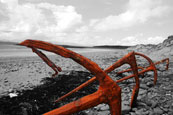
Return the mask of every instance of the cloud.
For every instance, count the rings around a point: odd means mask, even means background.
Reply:
[[[0,36],[0,40],[1,38],[18,39],[13,37],[17,37],[20,39],[23,37],[25,37],[37,35],[43,35],[51,37],[54,36],[60,36],[66,34],[63,32],[67,31],[72,28],[81,23],[82,23],[82,15],[78,14],[73,6],[66,6],[60,5],[60,6],[48,3],[41,3],[35,4],[27,3],[19,4],[18,0],[0,0],[0,11],[0,32],[1,30]],[[9,31],[8,34],[2,31]]]
[[[102,19],[95,19],[91,20],[90,26],[96,30],[99,31],[105,31],[115,29],[120,29],[130,27],[136,25],[140,23],[144,23],[150,19],[151,18],[157,17],[161,16],[168,11],[168,7],[163,5],[162,4],[161,0],[129,0],[129,2],[127,6],[127,10],[124,12],[117,15],[111,15],[106,17]]]
[[[163,16],[168,9],[168,4],[162,5],[162,0],[129,0],[126,6],[125,11],[119,14],[113,14],[108,16],[101,19],[85,19],[85,22],[83,22],[82,15],[77,12],[74,6],[68,5],[68,6],[52,4],[53,3],[43,2],[41,1],[36,3],[30,2],[18,2],[18,0],[0,0],[0,40],[19,41],[30,38],[33,39],[37,39],[47,41],[68,42],[86,45],[102,45],[106,44],[117,45],[132,45],[140,43],[157,43],[163,40],[163,38],[159,36],[145,37],[139,34],[133,35],[133,34],[139,32],[135,32],[130,36],[123,38],[124,32],[122,36],[121,29],[122,29],[145,23],[151,19],[157,18]],[[116,34],[117,30],[121,33]],[[128,34],[131,34],[131,32],[127,31]],[[88,9],[88,12],[93,12]],[[114,31],[108,31],[112,29]]]
[[[125,45],[129,45],[144,44],[158,44],[164,41],[165,39],[165,38],[161,36],[147,37],[146,37],[141,33],[142,34],[137,34],[133,36],[129,36],[124,38],[123,39],[118,41],[117,44]]]

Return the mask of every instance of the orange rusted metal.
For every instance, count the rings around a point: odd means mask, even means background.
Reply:
[[[37,54],[46,64],[52,68],[55,72],[52,76],[53,77],[54,77],[58,74],[58,70],[60,73],[62,70],[62,69],[54,64],[44,53],[40,51],[33,47],[31,47],[33,52]]]
[[[132,69],[131,68],[121,71],[117,72],[117,75],[119,75],[123,73],[132,71]],[[139,66],[138,67],[138,71],[139,69],[144,70],[144,68]],[[142,75],[144,76],[144,72]]]
[[[95,106],[101,103],[108,103],[110,107],[111,114],[114,115],[121,115],[121,88],[104,72],[97,64],[85,57],[74,52],[64,48],[60,46],[54,45],[46,42],[35,40],[26,40],[23,42],[19,44],[21,45],[37,48],[55,53],[62,56],[66,58],[70,58],[83,66],[87,69],[94,75],[96,76],[96,78],[99,82],[100,87],[99,87],[98,91],[90,95],[84,97],[76,101],[70,103],[66,105],[54,110],[44,114],[47,115],[65,115],[72,114],[76,112],[90,108]]]
[[[166,62],[166,65],[165,70],[168,70],[169,66],[169,58],[166,58],[160,61],[155,62],[154,65],[158,65],[158,64]],[[130,68],[122,71],[118,72],[117,71],[117,75],[127,72],[129,72],[133,70]],[[138,66],[138,69],[144,70],[146,68]],[[146,67],[147,68],[150,66]],[[158,68],[157,70],[159,70]]]
[[[119,60],[105,70],[103,71],[96,63],[81,55],[65,48],[60,46],[45,42],[37,40],[25,40],[25,41],[19,44],[20,45],[26,46],[30,48],[32,48],[33,52],[34,52],[44,60],[55,72],[52,76],[58,75],[58,71],[61,71],[61,68],[56,66],[53,62],[50,61],[47,56],[37,49],[40,49],[52,52],[66,58],[70,58],[84,67],[90,71],[94,76],[92,78],[76,88],[67,94],[61,97],[57,100],[55,101],[57,102],[61,100],[91,83],[96,80],[100,81],[99,82],[99,86],[98,90],[94,93],[81,98],[77,100],[58,108],[44,114],[45,115],[67,115],[75,113],[95,106],[102,103],[105,103],[109,105],[111,115],[121,115],[121,89],[117,84],[117,83],[130,78],[134,78],[136,83],[133,89],[132,95],[131,98],[131,102],[130,104],[132,108],[136,103],[140,85],[139,83],[139,79],[138,75],[148,71],[154,71],[154,84],[156,83],[157,79],[157,71],[155,65],[160,63],[164,61],[162,61],[154,64],[150,58],[142,54],[134,52],[129,53]],[[129,64],[131,68],[125,71],[133,71],[133,75],[127,76],[116,81],[113,81],[110,76],[106,75],[108,73],[119,67],[123,65],[124,64]],[[148,61],[150,65],[146,68],[138,67],[137,66],[135,55],[138,55],[143,57]],[[142,70],[138,72],[138,69]]]
[[[142,54],[134,52],[134,55],[139,55],[145,58],[149,62],[150,66],[145,69],[142,67],[138,67],[138,69],[142,69],[143,70],[138,73],[139,75],[142,74],[143,74],[148,71],[152,71],[152,69],[155,73],[154,74],[154,84],[156,84],[157,78],[157,74],[156,67],[155,67],[153,62],[152,62],[150,58]],[[56,100],[55,102],[58,102],[74,93],[75,92],[76,92],[85,87],[96,80],[96,78],[94,77],[92,78],[79,86],[70,92]],[[118,83],[123,81],[124,80],[130,79],[131,78],[135,76],[133,75],[129,75],[131,76],[127,76],[116,81],[114,82]],[[108,73],[114,70],[115,68],[114,69],[110,69],[111,67],[111,66],[105,70],[103,70],[107,73]],[[135,105],[135,102],[133,105],[133,102],[132,100],[130,106],[133,107],[134,104]],[[127,55],[122,58],[122,59],[126,58],[128,55]],[[127,71],[132,71],[132,69],[128,69]],[[115,65],[116,65],[116,63],[112,64]],[[132,95],[132,99],[134,98]]]
[[[155,65],[166,62],[166,65],[165,70],[168,70],[169,68],[169,58],[166,58],[162,60],[154,63]]]

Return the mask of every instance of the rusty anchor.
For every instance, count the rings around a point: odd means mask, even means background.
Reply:
[[[124,80],[131,79],[129,78],[134,78],[136,83],[133,89],[130,106],[133,107],[136,103],[140,85],[139,79],[138,75],[142,74],[145,72],[149,71],[153,71],[154,73],[154,84],[156,84],[157,78],[157,71],[155,65],[161,63],[165,61],[169,63],[169,59],[168,59],[154,63],[152,61],[150,58],[140,53],[135,52],[131,52],[126,55],[122,58],[117,61],[112,65],[103,71],[96,63],[81,55],[65,48],[57,45],[52,44],[47,42],[36,40],[25,40],[18,45],[21,45],[26,46],[30,48],[44,61],[56,72],[51,76],[53,77],[58,74],[58,70],[60,73],[61,69],[61,68],[57,66],[52,62],[50,60],[47,56],[37,49],[41,49],[47,51],[52,52],[66,58],[70,58],[84,67],[91,72],[94,76],[89,80],[79,86],[70,92],[56,100],[55,102],[57,102],[88,85],[94,81],[97,80],[99,81],[99,86],[98,90],[94,93],[83,97],[77,100],[58,108],[44,114],[45,115],[66,115],[75,113],[95,106],[102,103],[105,103],[109,105],[111,115],[121,115],[121,88],[116,84]],[[127,70],[119,72],[121,73],[131,71],[133,72],[133,74],[129,76],[127,76],[116,81],[113,81],[110,76],[106,75],[108,73],[119,67],[123,65],[124,64],[129,64],[131,68]],[[141,67],[137,67],[137,65],[135,55],[138,55],[144,57],[149,63],[151,65],[145,68]],[[169,64],[167,64],[167,69],[169,65]],[[142,69],[139,72],[138,69]]]

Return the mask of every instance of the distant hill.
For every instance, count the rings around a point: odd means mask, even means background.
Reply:
[[[127,50],[132,51],[140,52],[147,53],[152,52],[157,46],[158,45],[150,44],[145,44],[147,45],[141,44],[137,44],[139,45],[132,46],[128,48],[127,49]]]
[[[130,47],[131,46],[127,46],[115,45],[102,45],[98,46],[93,46],[93,48],[103,48],[106,49],[104,48],[113,49],[126,49]]]
[[[24,47],[17,45],[19,43],[15,42],[10,42],[4,41],[0,41],[0,50],[3,49],[22,49],[27,47]],[[57,44],[57,45],[67,48],[90,48],[92,47],[83,46],[75,45],[77,46],[73,45],[67,45]]]
[[[79,46],[69,45],[59,45],[65,48],[90,48],[92,47],[82,46],[77,45]]]
[[[158,44],[156,48],[155,47],[153,54],[152,52],[153,57],[154,55],[157,56],[160,54],[166,57],[172,56],[171,57],[173,56],[173,35],[171,36],[169,36],[165,41],[164,39],[163,43]]]
[[[18,43],[15,42],[10,42],[4,41],[0,41],[0,45],[14,45]]]
[[[14,42],[10,42],[4,41],[0,41],[0,50],[5,49],[20,49],[23,48],[21,49],[25,48],[17,45],[16,44],[18,43]]]
[[[166,38],[162,43],[156,45],[150,44],[144,45],[142,44],[134,46],[127,48],[128,51],[134,51],[143,53],[149,55],[153,58],[157,59],[165,57],[172,57],[173,55],[173,35],[169,36],[168,36],[167,40]]]
[[[107,45],[93,46],[81,46],[77,44],[78,45],[72,44],[74,45],[63,45],[66,43],[62,44],[62,43],[59,44],[56,42],[57,45],[67,48],[96,48],[111,49],[126,49],[130,47],[131,46],[127,46],[115,45]],[[21,48],[25,48],[17,45],[16,44],[18,43],[14,42],[0,41],[0,49],[7,49],[16,48],[14,49],[18,48],[17,49]]]
[[[162,49],[166,47],[172,47],[173,45],[173,35],[169,36],[168,37],[168,38],[163,41],[163,43],[158,44],[156,48],[158,50]]]

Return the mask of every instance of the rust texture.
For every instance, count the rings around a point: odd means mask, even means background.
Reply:
[[[164,63],[165,61],[166,65],[165,70],[168,70],[169,66],[169,58],[166,58],[160,61],[155,62],[154,65],[159,65],[157,64]],[[129,72],[133,70],[130,68],[122,71],[117,72],[117,75],[121,74],[125,72]],[[138,69],[144,70],[146,68],[142,67],[138,66]],[[149,67],[145,67],[147,68]],[[159,70],[158,68],[157,70]],[[155,67],[154,68],[155,70]],[[142,74],[142,73],[141,72],[141,74]]]
[[[51,76],[54,77],[58,74],[58,70],[60,73],[62,70],[62,69],[54,64],[45,54],[33,47],[31,47],[33,52],[37,54],[46,64],[52,68],[55,72],[55,73]]]
[[[160,61],[154,63],[155,65],[166,62],[166,65],[165,70],[168,70],[169,68],[169,58],[165,58],[167,59],[164,59]]]
[[[89,80],[79,86],[70,92],[56,100],[55,102],[61,101],[63,99],[75,92],[78,91],[84,87],[85,87],[94,81],[97,80],[99,81],[99,86],[98,90],[94,93],[83,97],[77,100],[58,108],[44,114],[45,115],[68,115],[87,109],[95,106],[102,103],[105,103],[109,105],[111,115],[121,115],[121,88],[116,84],[124,80],[131,79],[129,78],[134,78],[136,83],[133,89],[132,93],[130,106],[133,107],[136,103],[140,85],[139,79],[139,75],[149,71],[153,71],[154,73],[154,84],[156,84],[157,78],[157,71],[155,65],[166,61],[167,65],[166,69],[168,69],[169,63],[169,59],[162,60],[158,62],[154,63],[152,61],[150,58],[140,53],[135,52],[131,52],[126,55],[117,61],[112,65],[103,71],[96,63],[81,55],[65,48],[57,45],[52,44],[47,42],[36,40],[26,40],[19,44],[20,45],[26,46],[30,48],[31,48],[33,52],[34,52],[49,66],[56,72],[52,75],[53,77],[58,74],[58,71],[61,71],[61,68],[57,66],[42,52],[37,49],[39,49],[55,53],[65,58],[70,58],[84,67],[91,72],[94,76]],[[125,64],[129,64],[131,68],[120,72],[116,74],[127,72],[132,70],[133,74],[129,76],[127,76],[116,81],[113,81],[109,75],[106,74],[121,66]],[[137,64],[135,55],[138,55],[143,57],[149,62],[149,66],[145,68],[143,67],[137,67]],[[138,70],[140,69],[141,71]]]

